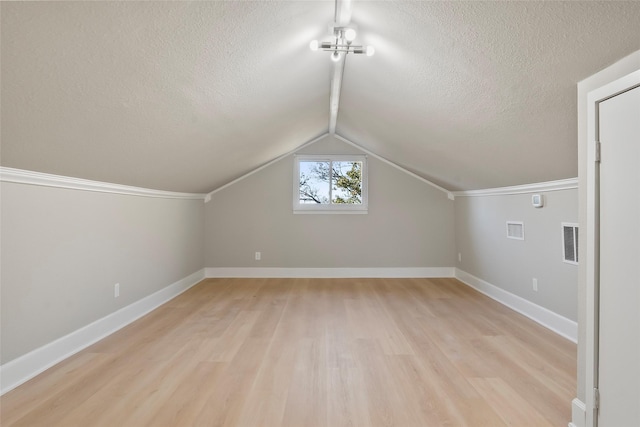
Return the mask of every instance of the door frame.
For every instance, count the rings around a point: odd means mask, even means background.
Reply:
[[[585,231],[586,237],[586,253],[584,257],[586,268],[586,349],[585,357],[586,371],[585,384],[587,391],[586,396],[586,427],[597,427],[597,416],[596,395],[595,391],[598,387],[598,372],[599,362],[598,358],[599,308],[599,205],[599,164],[596,160],[596,143],[599,138],[599,104],[604,101],[636,87],[640,86],[640,69],[590,92],[587,96],[587,161],[586,184],[586,198],[587,214]]]

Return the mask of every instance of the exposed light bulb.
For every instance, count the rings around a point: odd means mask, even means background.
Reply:
[[[366,47],[366,55],[369,56],[373,56],[375,53],[375,49],[374,47],[369,45],[369,46]]]
[[[319,44],[318,40],[312,40],[309,45],[310,49],[313,51],[317,51],[319,46]]]
[[[335,51],[331,54],[331,60],[334,62],[338,62],[341,58],[341,54],[339,52]]]
[[[356,31],[352,28],[348,28],[344,33],[344,37],[348,42],[352,42],[356,37]]]

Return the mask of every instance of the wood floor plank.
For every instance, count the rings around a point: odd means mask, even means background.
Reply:
[[[0,398],[0,425],[14,425],[22,418],[44,404],[52,396],[63,392],[74,384],[74,379],[88,375],[87,366],[97,367],[101,362],[111,360],[100,354],[84,352],[57,364],[54,369],[50,369]],[[82,369],[82,373],[77,372]]]
[[[552,425],[533,407],[514,390],[503,380],[499,378],[470,378],[469,380],[479,392],[493,407],[497,408],[497,412],[507,425],[511,426],[534,427],[551,427]]]
[[[576,345],[453,279],[207,279],[138,321],[68,359],[0,398],[0,426],[95,427],[127,426],[362,427],[395,426],[399,427],[564,426],[570,419],[570,403],[576,388]]]

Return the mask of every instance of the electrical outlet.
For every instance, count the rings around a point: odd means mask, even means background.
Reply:
[[[261,252],[255,252],[255,260],[259,261],[260,259],[261,261]]]
[[[537,278],[533,278],[532,281],[533,290],[536,292],[538,291],[538,282]]]
[[[114,286],[114,298],[118,298],[120,294],[120,284],[118,283],[117,282]]]
[[[461,253],[458,253],[458,261],[461,262],[462,260],[462,258]]]

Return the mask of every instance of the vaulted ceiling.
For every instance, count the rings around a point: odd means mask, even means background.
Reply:
[[[329,131],[330,54],[309,50],[310,39],[329,40],[328,25],[334,18],[334,1],[223,1],[217,2],[1,2],[1,162],[2,166],[149,188],[185,192],[208,192]],[[577,124],[576,83],[640,48],[640,2],[511,2],[353,1],[351,22],[358,26],[357,43],[376,46],[375,57],[347,55],[335,133],[449,190],[487,188],[577,177]]]

